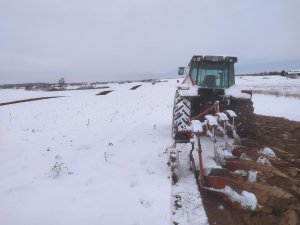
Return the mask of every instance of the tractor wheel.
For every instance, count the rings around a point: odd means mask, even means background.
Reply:
[[[175,140],[176,140],[179,138],[180,134],[178,131],[184,132],[189,127],[190,123],[191,107],[191,103],[188,99],[184,98],[179,95],[178,91],[176,91],[173,109],[173,113],[172,130],[172,135]]]
[[[173,108],[172,123],[172,137],[175,138],[176,134],[176,129],[174,121],[175,113],[175,111],[176,103],[179,97],[180,97],[179,94],[178,89],[175,93]]]

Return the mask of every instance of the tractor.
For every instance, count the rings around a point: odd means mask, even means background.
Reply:
[[[182,84],[176,92],[175,101],[179,99],[184,100],[185,105],[190,107],[183,107],[180,111],[176,107],[179,102],[174,102],[173,121],[173,138],[180,140],[182,136],[181,128],[188,126],[192,119],[203,120],[205,116],[210,113],[215,113],[218,107],[218,111],[233,110],[237,115],[235,125],[237,133],[242,137],[246,137],[251,134],[251,126],[253,122],[253,104],[251,100],[252,94],[252,90],[241,90],[235,84],[234,64],[237,62],[237,57],[224,56],[193,56],[189,64],[189,71]],[[178,74],[183,76],[186,71],[186,67],[179,67]]]
[[[256,206],[256,198],[254,194],[244,191],[233,184],[231,172],[244,169],[239,156],[234,155],[235,146],[241,145],[241,140],[251,135],[253,123],[253,104],[251,100],[252,94],[252,90],[244,90],[235,84],[235,77],[234,66],[237,61],[237,57],[227,56],[208,56],[194,55],[190,61],[188,68],[179,66],[178,75],[186,75],[183,81],[177,88],[175,95],[173,110],[172,133],[174,143],[170,151],[170,157],[169,162],[173,186],[176,185],[185,185],[186,181],[180,184],[180,179],[184,179],[183,174],[187,174],[187,170],[193,171],[195,176],[200,193],[206,192],[215,193],[230,205],[239,208],[255,210]],[[180,170],[186,168],[187,163],[191,167],[184,172]],[[247,201],[250,199],[254,201]]]

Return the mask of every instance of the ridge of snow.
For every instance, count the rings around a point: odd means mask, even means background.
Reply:
[[[235,191],[230,187],[226,185],[224,189],[206,188],[217,192],[225,193],[224,194],[229,197],[229,199],[233,202],[239,202],[243,207],[247,209],[248,208],[252,210],[255,210],[257,206],[257,200],[256,196],[252,193],[246,191],[242,191],[242,193],[240,194]]]
[[[227,89],[225,89],[225,93],[227,96],[231,96],[235,98],[246,99],[251,99],[251,95],[246,93],[242,93],[241,90],[242,92],[243,87],[235,84],[235,85],[232,86]]]
[[[198,188],[194,174],[190,171],[190,163],[189,154],[192,147],[191,143],[185,144],[176,143],[176,147],[179,155],[178,157],[179,161],[180,173],[180,177],[177,184],[172,186],[172,224],[176,222],[181,225],[190,224],[204,225],[208,225],[208,219],[202,203],[202,200]],[[177,207],[173,204],[176,202]]]
[[[262,156],[260,156],[257,160],[257,162],[263,164],[264,165],[271,166],[271,165],[270,161],[266,158]]]
[[[275,153],[274,152],[271,148],[266,147],[257,151],[259,152],[257,153],[260,153],[264,155],[269,157],[277,159],[275,158],[277,158]]]

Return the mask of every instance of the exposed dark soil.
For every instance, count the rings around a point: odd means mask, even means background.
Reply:
[[[208,193],[202,193],[203,201],[210,224],[220,224],[225,225],[229,224],[266,225],[285,225],[283,224],[295,225],[300,224],[300,128],[300,122],[290,121],[282,118],[254,115],[254,126],[251,127],[250,134],[247,139],[242,140],[243,147],[239,147],[235,151],[236,156],[240,156],[243,152],[253,160],[242,160],[242,167],[247,171],[251,170],[258,171],[257,182],[249,182],[247,178],[231,172],[232,180],[245,190],[254,193],[257,198],[259,206],[255,211],[247,211],[236,208],[232,208],[214,194]],[[272,165],[264,165],[255,161],[263,155],[257,151],[265,147],[270,147],[275,153],[278,159],[268,158]]]
[[[47,99],[56,98],[65,97],[63,96],[53,96],[51,97],[45,97],[33,98],[21,100],[15,101],[10,102],[0,103],[0,106],[8,105],[13,104],[22,103],[31,101],[35,101]]]
[[[107,91],[103,91],[95,95],[106,95],[113,91],[114,90],[105,90]]]
[[[135,90],[141,86],[143,85],[137,85],[132,87],[131,86],[130,90]]]

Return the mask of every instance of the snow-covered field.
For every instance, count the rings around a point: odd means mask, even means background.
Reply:
[[[255,93],[267,94],[271,94],[281,96],[296,96],[300,99],[300,78],[296,79],[292,79],[280,76],[237,76],[236,79],[236,84],[244,86],[253,89]]]
[[[149,82],[133,92],[128,89],[135,84],[115,85],[112,89],[116,90],[105,96],[95,96],[100,90],[74,91],[50,94],[69,96],[64,98],[51,99],[4,106],[0,108],[0,212],[1,224],[8,225],[26,224],[30,225],[49,224],[61,225],[76,224],[168,224],[170,220],[170,194],[171,188],[167,163],[167,155],[163,152],[172,143],[170,138],[173,94],[175,89],[175,80],[167,83],[159,83],[153,86]],[[30,92],[19,90],[1,90],[1,102],[34,97],[46,96],[50,93],[40,92]],[[58,177],[52,170],[56,162],[60,165],[62,170]]]
[[[140,83],[109,85],[112,92],[104,96],[95,96],[102,90],[92,90],[53,92],[47,92],[16,90],[0,90],[0,103],[36,97],[57,96],[67,96],[62,98],[50,99],[3,106],[0,107],[0,224],[9,225],[42,225],[123,224],[170,224],[171,210],[171,182],[165,149],[172,144],[171,129],[172,106],[176,85],[176,78],[156,84],[145,83],[133,92],[129,88]],[[280,116],[300,121],[300,98],[275,97],[270,95],[254,94],[253,99],[256,113],[261,114]],[[287,91],[300,94],[300,79],[292,80],[275,76],[268,79],[261,77],[245,77],[236,79],[236,83],[255,90],[268,90],[272,88],[282,92]],[[51,170],[55,167],[56,171]]]
[[[300,121],[300,78],[296,79],[287,79],[286,77],[276,76],[259,76],[255,77],[251,76],[244,77],[236,77],[236,85],[243,86],[247,89],[252,89],[254,93],[252,100],[254,104],[254,112],[257,114],[275,116],[280,117],[284,117],[288,119],[293,120]]]
[[[299,98],[287,97],[280,97],[269,95],[258,94],[254,94],[252,100],[254,103],[254,111],[256,114],[274,116],[279,117],[283,117],[289,119],[289,120],[300,121],[300,100]]]

